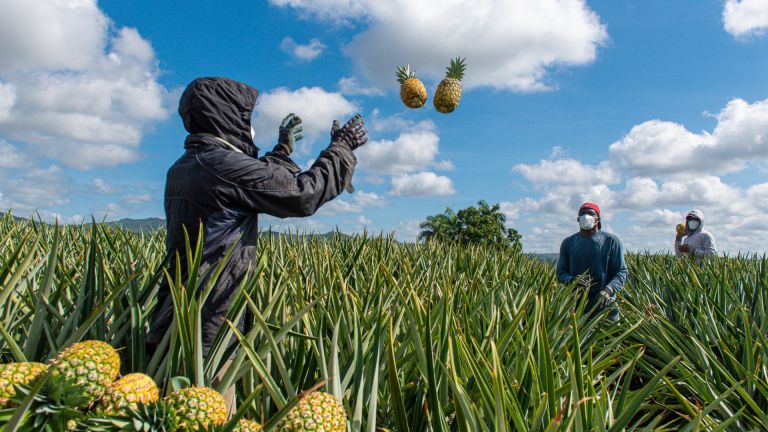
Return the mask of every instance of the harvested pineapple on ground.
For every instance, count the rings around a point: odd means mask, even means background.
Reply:
[[[149,404],[158,400],[159,396],[159,390],[157,385],[152,378],[144,374],[138,373],[133,373],[125,376],[112,384],[98,403],[96,407],[96,411],[106,414],[114,414],[118,413],[125,408],[129,408],[133,409],[137,408],[137,404]]]
[[[16,393],[15,385],[29,385],[37,378],[44,374],[47,370],[48,366],[44,364],[35,362],[20,362],[0,365],[0,408],[6,407],[11,399]]]
[[[107,343],[99,341],[86,341],[76,343],[62,351],[51,364],[51,378],[48,383],[48,392],[52,399],[68,407],[79,408],[87,407],[103,396],[109,387],[118,376],[120,367],[120,359],[116,350]]]
[[[461,81],[464,75],[466,67],[465,60],[458,57],[456,59],[452,59],[447,69],[445,78],[439,84],[435,92],[433,101],[435,109],[442,113],[449,113],[454,111],[459,104],[462,94],[462,88]]]
[[[317,431],[332,432],[343,432],[347,430],[346,417],[346,413],[344,407],[333,395],[322,392],[316,392],[308,395],[299,401],[299,402],[286,416],[280,423],[278,427],[278,431],[285,432]]]
[[[227,420],[227,408],[225,400],[221,394],[212,389],[205,387],[190,387],[173,392],[164,400],[168,407],[176,416],[178,420],[178,429],[185,431],[192,430],[196,431],[201,430],[205,430],[209,425],[220,426],[224,424]]]
[[[400,93],[401,99],[406,106],[413,109],[420,108],[426,103],[427,97],[427,92],[423,83],[417,78],[414,70],[410,68],[410,65],[398,67],[396,75],[397,79],[401,86]]]

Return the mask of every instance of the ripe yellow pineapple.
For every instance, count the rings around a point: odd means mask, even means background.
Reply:
[[[133,373],[125,376],[112,384],[97,405],[96,410],[108,414],[115,414],[125,408],[135,409],[138,403],[147,404],[157,401],[159,397],[159,390],[156,384],[152,378],[144,374],[138,373]]]
[[[0,408],[4,408],[8,404],[10,399],[14,396],[16,392],[15,385],[29,385],[37,378],[44,374],[47,370],[47,365],[41,363],[31,362],[20,362],[0,365]]]
[[[188,387],[174,392],[165,398],[165,402],[172,411],[176,417],[178,422],[178,429],[182,431],[199,430],[205,430],[209,425],[222,426],[227,420],[227,407],[223,396],[214,390],[206,387]]]
[[[346,419],[346,413],[344,407],[333,395],[322,392],[316,392],[308,395],[299,402],[286,416],[280,423],[278,427],[278,431],[285,432],[317,431],[332,432],[344,432],[347,430]]]
[[[686,234],[686,228],[684,224],[681,223],[676,226],[676,231],[678,235],[685,236]]]
[[[262,426],[258,423],[252,420],[242,419],[238,422],[238,426],[234,430],[234,432],[258,432],[262,431]]]
[[[435,109],[442,113],[449,113],[455,110],[458,105],[462,95],[462,87],[461,82],[466,68],[465,59],[458,58],[452,59],[450,64],[447,68],[446,77],[438,84],[433,101]]]
[[[51,378],[48,384],[49,391],[52,398],[66,406],[77,408],[85,407],[102,397],[119,373],[120,365],[120,359],[116,350],[107,343],[99,341],[86,341],[76,343],[59,353],[58,357],[51,362]]]
[[[398,81],[401,85],[400,93],[401,99],[406,106],[413,109],[422,107],[426,103],[427,97],[427,92],[423,83],[417,78],[414,70],[410,68],[410,64],[404,67],[402,66],[398,67],[396,75]]]

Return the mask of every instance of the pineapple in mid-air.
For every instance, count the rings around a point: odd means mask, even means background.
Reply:
[[[226,402],[221,394],[212,389],[205,387],[190,387],[185,389],[177,390],[163,400],[176,416],[179,430],[186,431],[192,430],[196,431],[201,430],[207,430],[208,426],[222,426],[227,420],[227,409]]]
[[[686,229],[685,224],[684,224],[681,223],[676,226],[676,230],[677,234],[681,236],[685,236],[686,234]]]
[[[48,366],[42,363],[30,362],[20,362],[0,365],[0,408],[4,408],[16,393],[15,385],[28,385],[47,371]]]
[[[322,392],[314,392],[301,399],[297,405],[292,409],[280,423],[278,427],[278,431],[285,432],[317,431],[334,432],[343,432],[347,431],[346,414],[344,407],[333,395]]]
[[[125,408],[135,409],[138,404],[149,404],[158,400],[159,396],[159,390],[156,384],[152,378],[144,374],[138,373],[132,373],[123,377],[111,385],[97,405],[96,410],[108,414],[118,413]]]
[[[76,343],[62,351],[51,363],[51,378],[48,384],[49,393],[53,400],[57,401],[66,406],[77,408],[87,407],[104,395],[119,373],[120,365],[120,359],[116,350],[107,343],[99,341],[86,341]]]
[[[401,99],[406,106],[413,109],[422,107],[426,103],[427,97],[427,92],[423,83],[417,78],[414,70],[410,68],[410,65],[398,67],[396,75],[397,79],[401,86],[400,91]]]
[[[433,101],[435,109],[442,113],[449,113],[455,110],[458,105],[462,95],[462,86],[461,82],[466,68],[465,59],[458,58],[452,59],[447,69],[446,76],[439,84],[435,92]]]
[[[234,430],[234,432],[258,432],[262,431],[262,426],[258,423],[252,420],[245,419],[241,419],[238,424]]]

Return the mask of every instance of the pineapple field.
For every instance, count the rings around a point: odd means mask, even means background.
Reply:
[[[188,244],[187,259],[195,270],[186,278],[178,268],[165,270],[164,231],[137,234],[102,224],[58,227],[4,216],[0,223],[0,427],[4,431],[149,431],[182,430],[252,431],[529,431],[592,430],[749,431],[768,430],[768,258],[741,256],[711,260],[703,268],[668,255],[627,255],[630,277],[619,303],[622,318],[616,323],[582,314],[584,304],[572,286],[557,283],[553,265],[507,250],[428,243],[412,245],[396,242],[392,237],[340,236],[329,239],[294,236],[262,236],[260,258],[238,290],[226,319],[234,324],[246,315],[251,323],[245,334],[232,324],[221,329],[211,350],[202,356],[199,311],[220,268],[199,268],[200,244]],[[154,353],[146,353],[144,341],[161,280],[170,281],[176,316],[170,331]],[[234,386],[238,404],[227,415],[222,395]]]

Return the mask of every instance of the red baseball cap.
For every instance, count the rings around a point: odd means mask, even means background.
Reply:
[[[598,217],[598,221],[597,223],[598,229],[601,229],[601,225],[600,218],[601,212],[599,207],[596,203],[590,202],[585,202],[580,206],[579,210],[579,214],[585,209],[591,209],[595,211],[597,213]]]

